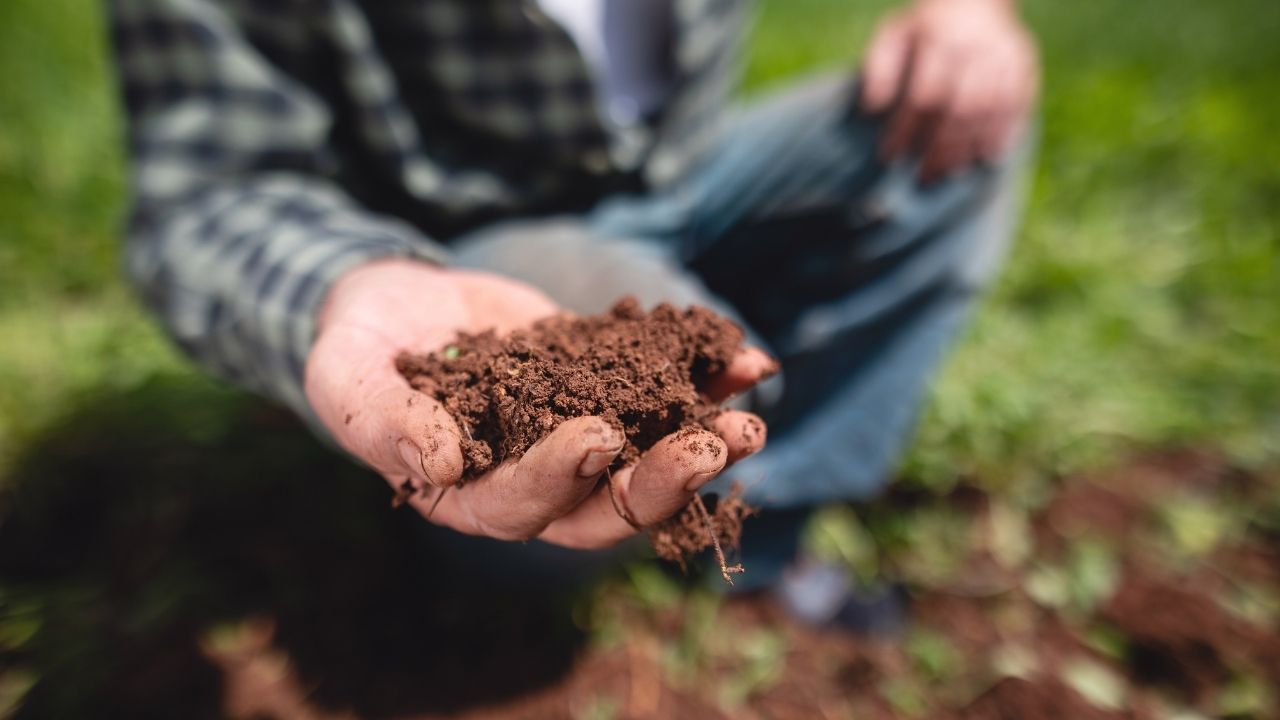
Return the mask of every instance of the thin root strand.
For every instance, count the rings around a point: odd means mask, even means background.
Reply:
[[[745,572],[743,566],[739,563],[732,565],[728,564],[719,539],[719,534],[707,509],[700,495],[695,494],[691,503],[702,520],[715,553],[723,579],[730,585],[734,584],[731,575]]]

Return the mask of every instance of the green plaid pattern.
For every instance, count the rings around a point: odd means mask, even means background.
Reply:
[[[129,125],[133,202],[126,247],[127,271],[177,341],[196,361],[227,379],[278,399],[308,417],[301,374],[314,335],[314,315],[330,284],[345,270],[375,258],[399,254],[448,263],[448,238],[498,219],[583,210],[608,194],[662,186],[674,180],[710,143],[732,88],[747,7],[745,0],[672,0],[672,93],[657,117],[639,127],[610,131],[600,118],[588,69],[569,36],[531,0],[111,0],[112,37]]]

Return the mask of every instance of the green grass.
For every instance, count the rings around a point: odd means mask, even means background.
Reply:
[[[1046,71],[1040,164],[1024,231],[1005,274],[937,386],[906,468],[912,479],[941,486],[965,472],[998,484],[1088,466],[1127,446],[1187,443],[1219,446],[1245,462],[1266,462],[1280,454],[1280,173],[1280,144],[1271,128],[1280,111],[1273,75],[1280,67],[1280,6],[1272,0],[1102,0],[1086,3],[1032,0],[1025,11],[1041,41]],[[80,0],[10,0],[0,5],[0,65],[9,71],[0,87],[0,419],[0,469],[31,438],[96,389],[128,390],[158,375],[195,378],[128,297],[116,272],[124,183],[121,131],[98,5]],[[749,91],[811,68],[853,63],[885,1],[850,3],[839,0],[774,0],[763,5],[747,72]]]
[[[1039,169],[1024,230],[1004,276],[939,383],[907,465],[908,475],[933,485],[945,485],[965,473],[995,484],[1085,467],[1127,447],[1173,443],[1202,444],[1222,448],[1244,463],[1272,462],[1280,450],[1280,192],[1280,141],[1269,128],[1280,109],[1273,73],[1280,68],[1280,6],[1263,0],[1208,3],[1159,0],[1071,3],[1039,0],[1025,4],[1026,15],[1041,42],[1045,72]],[[820,0],[767,3],[748,76],[752,84],[770,83],[813,64],[852,63],[873,17],[886,3],[859,3],[857,14]]]

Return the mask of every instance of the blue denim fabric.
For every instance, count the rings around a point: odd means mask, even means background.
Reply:
[[[789,555],[806,509],[821,503],[867,498],[887,481],[914,425],[924,390],[981,288],[992,277],[1007,249],[1021,200],[1019,175],[1027,153],[1019,151],[1001,166],[981,167],[922,187],[912,162],[884,165],[875,156],[880,122],[853,112],[854,85],[845,79],[822,77],[746,106],[724,131],[718,148],[680,181],[650,194],[610,198],[586,216],[521,220],[493,226],[464,238],[455,246],[458,263],[516,277],[539,287],[565,306],[579,312],[599,312],[623,294],[634,294],[647,304],[663,300],[710,305],[743,321],[751,337],[782,360],[782,373],[753,392],[747,402],[769,423],[768,447],[737,465],[707,489],[715,492],[734,480],[744,484],[748,501],[775,513],[748,533],[744,556],[755,578],[771,577]]]

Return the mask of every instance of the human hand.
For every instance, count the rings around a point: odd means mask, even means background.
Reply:
[[[921,159],[920,179],[929,182],[982,161],[998,160],[1026,124],[1039,87],[1039,66],[1034,40],[1016,16],[1012,0],[917,0],[912,6],[883,20],[875,32],[864,60],[860,107],[870,114],[890,113],[879,151],[883,160],[891,161],[914,151]]]
[[[407,500],[428,519],[465,533],[510,540],[537,538],[568,547],[597,548],[614,544],[637,532],[615,509],[614,498],[637,525],[645,526],[664,520],[685,506],[697,490],[730,463],[761,448],[764,441],[764,423],[749,413],[727,410],[716,419],[716,432],[699,431],[720,453],[692,453],[668,435],[633,464],[611,475],[613,490],[597,481],[625,444],[623,434],[599,418],[581,417],[565,421],[518,459],[505,462],[485,475],[458,486],[463,469],[459,430],[451,415],[434,399],[411,388],[395,369],[394,359],[400,351],[431,352],[449,345],[460,331],[474,333],[489,329],[505,333],[561,311],[539,291],[522,283],[488,273],[440,268],[407,259],[375,261],[346,273],[334,284],[319,315],[317,337],[306,366],[306,396],[319,418],[342,447],[371,466],[399,492],[407,481],[413,490]],[[757,349],[744,349],[708,390],[720,399],[751,386],[774,369],[773,360]]]

